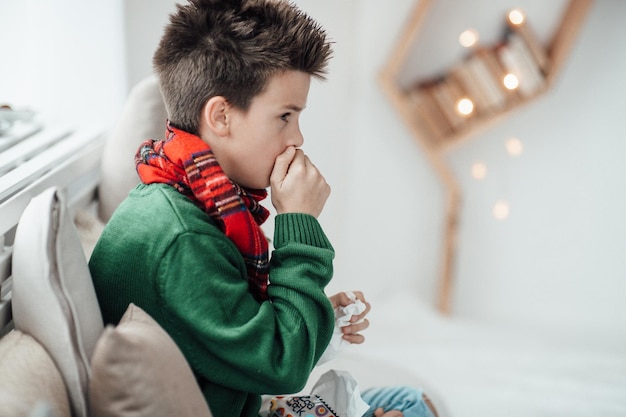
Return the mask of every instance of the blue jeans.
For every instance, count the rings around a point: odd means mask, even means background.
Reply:
[[[380,387],[368,389],[361,393],[362,399],[371,407],[362,417],[373,417],[375,409],[382,408],[386,411],[395,410],[401,411],[405,417],[435,417],[423,399],[423,391],[421,390],[406,386],[392,386],[390,387]]]

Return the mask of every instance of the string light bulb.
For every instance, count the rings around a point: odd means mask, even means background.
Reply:
[[[495,219],[500,220],[504,220],[508,218],[510,213],[510,206],[508,202],[504,200],[498,200],[493,207],[492,213]]]
[[[464,97],[460,99],[459,99],[456,104],[456,109],[459,114],[463,116],[468,116],[473,112],[474,108],[474,103],[469,99],[470,98]]]
[[[509,90],[515,90],[519,85],[519,80],[518,78],[515,74],[511,73],[507,73],[503,78],[503,85]]]
[[[507,18],[510,23],[516,26],[523,25],[526,19],[525,14],[521,9],[516,8],[511,10],[507,13]]]
[[[459,42],[463,47],[470,48],[478,43],[479,36],[477,31],[473,28],[469,28],[461,33],[459,36]]]
[[[523,151],[523,143],[518,138],[512,137],[507,140],[505,145],[506,149],[509,154],[510,155],[515,157],[521,155]]]
[[[477,180],[481,180],[485,178],[487,174],[487,165],[481,162],[475,162],[472,166],[471,170],[472,176],[473,178]]]

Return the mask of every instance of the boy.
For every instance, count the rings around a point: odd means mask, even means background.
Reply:
[[[299,148],[303,143],[298,117],[306,105],[311,76],[322,79],[332,50],[322,28],[286,0],[191,0],[185,5],[178,5],[156,51],[153,62],[169,117],[164,141],[146,140],[135,157],[141,183],[115,211],[91,256],[90,268],[105,323],[117,323],[131,301],[141,307],[171,335],[186,357],[215,417],[257,416],[263,393],[292,393],[301,389],[330,341],[334,326],[334,307],[352,302],[342,293],[328,299],[323,290],[332,277],[333,249],[317,220],[331,191],[323,176]],[[274,251],[270,261],[267,241],[260,227],[269,214],[259,203],[271,185],[272,203],[276,209]],[[353,344],[363,342],[360,332],[367,327],[366,310],[344,329],[344,338]]]

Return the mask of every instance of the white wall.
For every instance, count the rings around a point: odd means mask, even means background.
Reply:
[[[563,71],[553,90],[451,153],[448,159],[461,184],[464,196],[455,279],[454,314],[481,320],[572,331],[607,338],[626,325],[626,258],[622,254],[626,252],[626,168],[622,161],[626,152],[625,123],[626,51],[623,47],[626,2],[614,0],[596,1]],[[423,299],[432,300],[439,271],[443,200],[442,190],[420,151],[380,91],[375,79],[415,2],[406,0],[394,2],[394,8],[378,1],[350,1],[347,15],[336,17],[336,1],[299,0],[299,4],[324,23],[356,19],[354,34],[342,38],[351,52],[351,88],[333,90],[333,94],[351,94],[349,105],[337,117],[344,119],[347,112],[353,113],[349,154],[345,154],[345,171],[349,178],[347,187],[333,194],[344,207],[338,252],[338,279],[373,290],[376,297],[393,287],[402,291],[414,291]],[[509,219],[497,222],[490,211],[498,199],[507,199],[512,208]],[[513,160],[504,150],[504,141],[514,135],[524,143],[524,153]],[[481,183],[470,178],[470,167],[476,160],[486,163],[490,173]],[[323,124],[327,119],[308,114]],[[314,114],[322,103],[307,110]],[[330,150],[336,144],[326,141]],[[436,43],[437,39],[419,40]]]
[[[512,323],[525,326],[571,328],[582,334],[589,330],[601,337],[626,326],[626,304],[621,300],[626,292],[626,226],[622,213],[626,212],[626,166],[621,163],[626,150],[624,112],[626,51],[623,47],[626,3],[618,0],[596,1],[555,89],[452,152],[448,159],[462,186],[464,197],[455,280],[454,313],[477,320]],[[322,220],[337,249],[336,277],[330,289],[365,289],[374,302],[396,291],[413,292],[421,300],[433,304],[440,269],[443,222],[443,188],[421,151],[381,91],[376,79],[414,4],[414,0],[395,0],[393,4],[372,0],[296,0],[297,4],[324,25],[336,44],[328,82],[313,84],[302,123],[306,141],[304,147],[334,188]],[[141,39],[129,39],[129,56],[151,56],[164,21],[161,10],[173,10],[173,0],[127,2],[128,24]],[[503,142],[513,134],[524,143],[524,153],[514,160],[504,152]],[[511,205],[510,218],[496,222],[490,211],[497,199],[507,199]],[[471,179],[468,171],[475,160],[486,163],[490,173],[481,183]],[[144,57],[140,62],[131,61],[130,78],[137,80],[151,71]]]
[[[486,319],[585,329],[607,336],[617,329],[623,338],[626,321],[626,279],[626,221],[623,214],[626,210],[626,167],[623,162],[626,151],[625,131],[626,51],[623,46],[626,3],[615,0],[596,1],[562,74],[551,92],[451,155],[449,159],[462,183],[466,196],[461,232],[460,257],[457,272],[456,310],[460,314]],[[508,220],[499,223],[490,216],[491,207],[497,199],[509,200],[512,212]],[[514,135],[524,142],[524,153],[518,158],[509,158],[504,151],[504,140]],[[470,180],[469,168],[474,161],[483,161],[489,166],[489,174],[484,182]]]
[[[124,0],[126,41],[127,48],[126,53],[128,78],[130,87],[152,73],[152,57],[160,39],[163,28],[169,22],[169,15],[175,11],[175,0],[161,0],[157,1],[147,0]]]
[[[74,0],[26,0],[14,1],[2,0],[0,4],[0,33],[2,56],[0,60],[0,103],[12,105],[16,109],[29,108],[38,112],[43,120],[49,124],[90,125],[109,127],[118,115],[125,96],[126,86],[125,66],[123,56],[124,41],[122,0],[109,0],[105,2]]]

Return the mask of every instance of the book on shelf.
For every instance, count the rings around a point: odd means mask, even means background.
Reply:
[[[465,88],[463,86],[455,77],[450,76],[448,73],[442,81],[442,86],[447,92],[448,96],[452,99],[453,103],[453,107],[456,114],[461,116],[463,120],[467,120],[472,114],[465,115],[461,115],[456,107],[460,99],[466,98],[470,99]]]
[[[474,112],[480,116],[484,116],[492,114],[494,110],[488,93],[472,73],[469,68],[468,62],[464,60],[450,69],[448,76],[451,80],[452,79],[462,87],[466,95],[474,103]]]
[[[441,77],[430,83],[422,84],[422,89],[433,98],[434,101],[444,115],[452,129],[454,132],[461,130],[465,122],[465,118],[457,112],[457,100],[461,97],[457,97],[458,91],[452,83],[452,81],[445,77]]]
[[[406,92],[407,98],[411,111],[415,115],[416,121],[421,129],[426,131],[428,138],[432,144],[436,144],[452,133],[452,128],[434,100],[431,95],[426,93],[419,86],[415,86]]]
[[[516,75],[519,81],[518,89],[521,95],[525,97],[529,97],[537,93],[545,85],[545,79],[537,61],[536,61],[522,37],[516,32],[508,32],[505,41],[497,46],[496,50],[498,57],[507,71]]]
[[[508,99],[508,92],[504,89],[503,82],[504,73],[491,48],[479,48],[471,55],[466,60],[465,64],[468,70],[483,92],[487,102],[489,111],[500,111],[506,107]]]
[[[507,18],[508,31],[515,33],[521,37],[524,42],[529,53],[533,58],[543,75],[546,76],[549,71],[550,60],[546,49],[539,41],[535,33],[529,25],[529,23],[525,20],[519,24],[514,24],[509,20]]]

